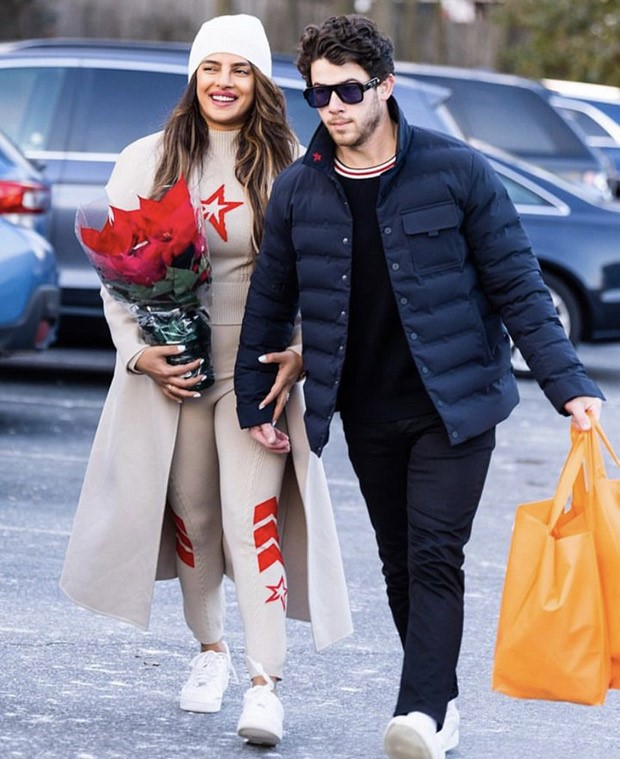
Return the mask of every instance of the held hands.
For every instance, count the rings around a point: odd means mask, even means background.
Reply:
[[[276,402],[272,422],[254,426],[249,429],[250,436],[270,451],[276,453],[288,453],[290,449],[290,442],[287,435],[275,426],[283,411],[289,396],[290,390],[300,377],[303,367],[303,361],[300,355],[292,350],[288,349],[282,352],[269,353],[258,358],[261,363],[275,363],[279,364],[276,378],[269,393],[260,403],[259,408],[263,408],[272,402]]]
[[[249,431],[251,437],[262,445],[268,450],[275,453],[284,454],[290,452],[290,441],[287,435],[270,423],[264,423],[264,424],[251,427]]]
[[[585,431],[591,429],[591,423],[587,414],[592,414],[597,421],[600,418],[602,403],[601,399],[594,397],[582,396],[574,398],[566,403],[564,408],[572,417],[572,425],[579,430]]]
[[[286,349],[285,351],[266,354],[257,359],[262,363],[278,363],[278,371],[274,382],[270,391],[260,404],[258,409],[262,409],[270,403],[276,401],[272,422],[275,425],[280,417],[288,399],[290,391],[301,375],[303,368],[303,361],[300,355],[291,349]]]
[[[170,346],[149,346],[142,351],[135,365],[136,370],[148,376],[159,386],[166,397],[179,403],[186,399],[200,397],[200,393],[193,391],[192,387],[203,379],[202,375],[195,377],[188,377],[188,373],[196,369],[203,363],[203,359],[198,359],[189,363],[173,365],[169,364],[166,359],[167,356],[177,355],[185,350],[185,346],[178,345]]]

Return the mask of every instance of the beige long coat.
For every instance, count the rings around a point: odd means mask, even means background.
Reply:
[[[176,577],[174,526],[165,502],[180,407],[165,398],[156,384],[146,376],[130,372],[126,367],[140,342],[135,321],[107,296],[103,298],[117,349],[115,372],[95,437],[60,580],[61,589],[76,602],[92,610],[124,620],[144,629],[148,626],[155,580]],[[311,621],[315,645],[318,651],[353,632],[338,538],[324,472],[320,459],[309,451],[303,420],[303,395],[301,387],[294,387],[285,413],[293,452],[288,459],[279,506],[280,538],[288,579],[288,616]]]

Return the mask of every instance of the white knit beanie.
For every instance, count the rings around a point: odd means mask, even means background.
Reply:
[[[272,68],[270,47],[265,31],[261,22],[257,17],[244,14],[218,16],[204,23],[195,38],[190,51],[188,67],[188,81],[192,76],[202,61],[211,54],[218,53],[228,53],[240,56],[251,63],[268,77],[271,77]]]

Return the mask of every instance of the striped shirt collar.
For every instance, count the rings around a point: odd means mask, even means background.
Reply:
[[[352,179],[363,179],[374,178],[379,176],[393,167],[396,162],[396,155],[386,161],[378,165],[372,167],[358,168],[354,168],[347,166],[334,157],[334,168],[336,173],[344,177]]]

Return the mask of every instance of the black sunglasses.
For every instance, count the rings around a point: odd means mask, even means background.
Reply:
[[[321,108],[327,106],[331,98],[332,93],[335,92],[340,100],[344,103],[350,105],[360,103],[363,99],[365,91],[377,87],[380,83],[380,78],[374,77],[364,84],[357,82],[346,82],[334,85],[321,85],[310,87],[304,90],[303,95],[310,107],[315,108]]]

